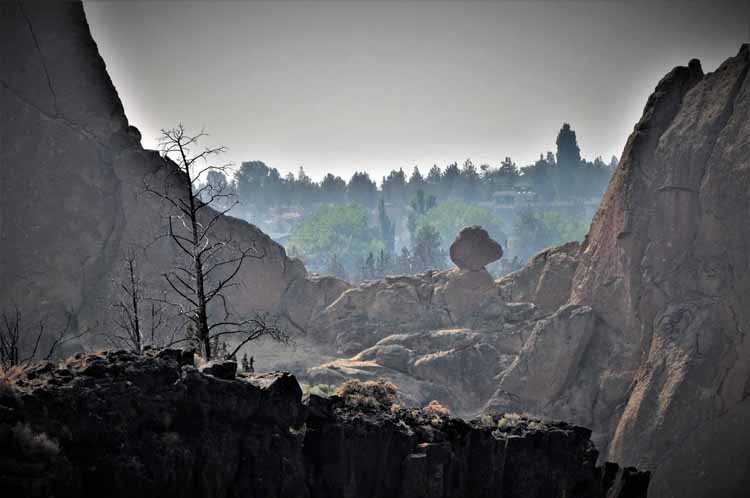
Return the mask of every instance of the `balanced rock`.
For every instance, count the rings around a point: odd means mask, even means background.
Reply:
[[[450,255],[452,262],[461,269],[476,270],[483,269],[486,265],[498,260],[503,256],[503,250],[499,243],[494,240],[489,236],[488,232],[479,226],[471,226],[461,230],[452,244],[450,248]]]

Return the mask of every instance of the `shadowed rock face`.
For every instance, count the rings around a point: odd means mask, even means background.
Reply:
[[[192,365],[192,355],[176,350],[148,351],[144,358],[123,351],[77,356],[59,364],[42,363],[18,375],[0,391],[0,489],[4,496],[222,497],[247,496],[290,498],[470,497],[549,498],[575,496],[594,498],[645,498],[649,475],[611,465],[595,469],[597,453],[589,439],[590,430],[564,424],[516,419],[512,425],[480,424],[414,410],[352,409],[341,398],[310,397],[303,405],[299,386],[292,376],[281,373],[245,376],[230,381],[200,372]]]
[[[0,7],[0,138],[2,149],[0,160],[0,244],[0,303],[17,303],[27,315],[49,315],[51,329],[66,321],[65,312],[73,313],[73,327],[109,326],[113,301],[111,279],[124,270],[123,254],[129,250],[147,248],[137,262],[145,284],[155,296],[167,289],[161,273],[173,266],[177,253],[165,237],[167,206],[144,192],[144,181],[159,186],[170,169],[154,152],[141,149],[138,131],[130,127],[117,94],[89,31],[80,2],[1,2]],[[309,280],[302,262],[287,257],[284,249],[255,227],[243,221],[226,216],[218,223],[216,233],[246,247],[254,245],[265,258],[248,260],[239,277],[243,284],[230,291],[236,312],[269,311],[285,315],[293,309],[294,320],[305,320],[313,307],[331,303],[325,299],[331,278]]]

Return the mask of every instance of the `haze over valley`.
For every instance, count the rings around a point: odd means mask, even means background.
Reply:
[[[744,496],[750,484],[750,284],[750,8],[746,3],[650,3],[332,2],[236,3],[0,2],[0,391],[0,496],[119,497],[438,498],[683,498]]]

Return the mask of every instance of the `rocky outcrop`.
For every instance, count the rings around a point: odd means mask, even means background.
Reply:
[[[450,247],[450,257],[453,262],[458,268],[466,270],[482,270],[489,264],[500,259],[503,255],[503,250],[499,243],[490,238],[488,232],[479,226],[471,226],[461,230]]]
[[[578,266],[580,245],[578,242],[570,242],[563,245],[546,249],[536,255],[521,269],[502,278],[498,282],[501,296],[508,302],[531,302],[546,311],[553,312],[568,301],[573,278]]]
[[[81,330],[109,325],[113,296],[112,282],[123,270],[123,254],[134,248],[139,254],[138,268],[146,287],[156,296],[167,288],[160,274],[173,266],[177,253],[164,237],[167,207],[143,191],[144,181],[158,183],[170,169],[155,152],[142,149],[138,131],[130,127],[115,89],[90,34],[80,2],[0,2],[0,132],[0,174],[3,180],[0,186],[0,282],[0,304],[16,303],[27,316],[48,316],[48,327],[56,328],[72,314],[72,326]],[[253,246],[266,257],[247,261],[239,277],[243,284],[231,290],[231,302],[239,312],[263,311],[292,316],[295,322],[307,319],[302,310],[316,306],[326,281],[306,281],[307,272],[301,262],[287,257],[283,248],[255,227],[243,221],[224,216],[217,225],[217,234],[247,247]]]
[[[527,343],[517,361],[522,376],[510,368],[501,379],[501,388],[493,399],[495,408],[524,407],[594,426],[595,439],[608,446],[608,457],[655,470],[651,497],[736,496],[747,488],[750,409],[750,349],[744,331],[750,324],[750,286],[746,271],[750,266],[750,244],[748,220],[750,173],[750,50],[747,45],[714,72],[704,75],[697,60],[673,70],[658,84],[630,138],[585,242],[566,267],[575,269],[572,279],[561,279],[570,290],[555,299],[591,308],[595,323],[584,354],[579,356],[577,347],[565,354],[577,360],[563,371],[564,385],[537,383],[535,388],[523,384],[525,372],[544,368],[550,344]],[[505,282],[510,291],[523,299],[535,300],[543,265],[537,261]]]
[[[649,474],[611,464],[595,468],[597,456],[587,429],[560,423],[529,420],[516,416],[469,422],[417,409],[352,408],[346,399],[311,396],[303,403],[301,389],[290,374],[242,375],[233,381],[200,372],[192,365],[192,356],[176,350],[149,351],[142,357],[123,351],[76,356],[60,364],[42,363],[4,379],[0,393],[0,491],[5,496],[219,497],[252,496],[293,498],[340,497],[491,497],[548,498],[574,496],[594,498],[645,498]]]
[[[480,328],[484,324],[494,328],[493,321],[499,313],[506,311],[498,293],[498,289],[490,274],[483,268],[479,270],[468,270],[456,269],[440,271],[430,271],[420,275],[388,277],[382,280],[369,281],[346,290],[335,300],[310,319],[307,331],[319,341],[335,346],[339,354],[353,354],[373,345],[379,340],[395,332],[404,333],[469,325]]]

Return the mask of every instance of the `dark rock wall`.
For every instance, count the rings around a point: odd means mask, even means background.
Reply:
[[[594,467],[597,456],[587,429],[552,422],[536,427],[528,419],[503,430],[415,410],[363,410],[348,408],[341,399],[312,397],[303,405],[299,385],[291,375],[278,373],[224,380],[199,372],[192,364],[192,356],[172,349],[138,357],[126,352],[80,355],[60,364],[44,363],[10,376],[0,391],[0,492],[4,496],[47,497],[109,496],[114,497],[281,497],[285,498],[496,497],[645,497],[649,474],[610,465],[604,469]]]

